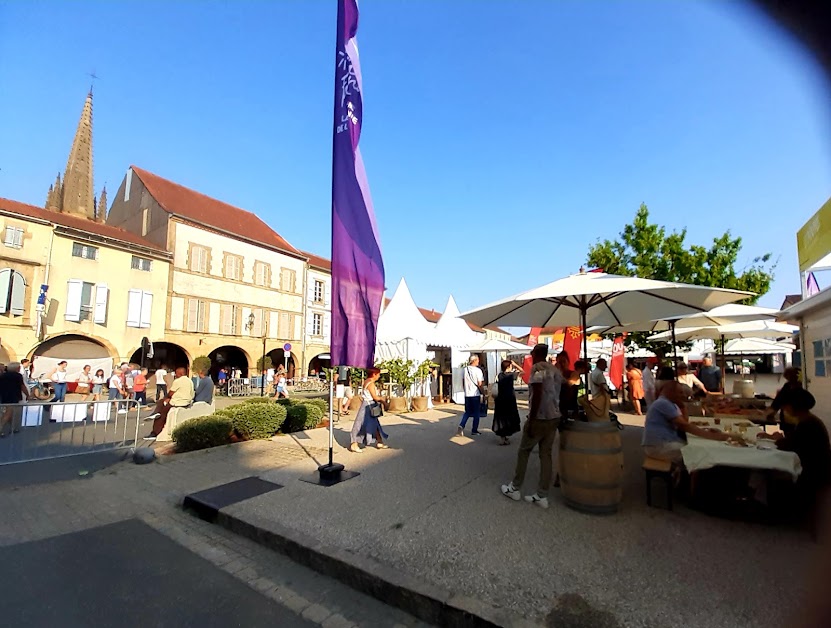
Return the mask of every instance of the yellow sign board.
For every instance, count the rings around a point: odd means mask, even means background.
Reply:
[[[805,271],[831,253],[831,198],[804,224],[797,234],[798,259],[800,271]]]

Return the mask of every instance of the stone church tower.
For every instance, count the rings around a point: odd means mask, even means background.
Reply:
[[[85,101],[73,141],[65,172],[62,181],[59,173],[54,183],[50,186],[45,207],[51,210],[75,215],[102,222],[106,208],[105,195],[102,211],[97,211],[93,183],[92,113],[92,90],[90,89]]]

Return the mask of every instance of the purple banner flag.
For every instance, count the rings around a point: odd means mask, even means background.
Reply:
[[[356,40],[358,24],[357,0],[338,0],[333,143],[332,215],[332,265],[331,364],[340,366],[373,367],[377,324],[384,291],[385,277],[379,237],[365,171],[358,146],[362,121],[362,84]]]
[[[820,291],[816,278],[813,272],[810,272],[808,276],[806,284],[807,286],[807,297],[813,296],[819,293]]]

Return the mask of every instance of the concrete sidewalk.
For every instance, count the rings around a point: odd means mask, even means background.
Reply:
[[[501,497],[498,486],[511,478],[517,446],[499,447],[490,432],[475,439],[453,437],[459,413],[440,408],[426,413],[383,417],[392,449],[347,453],[349,421],[338,423],[336,460],[362,475],[328,489],[298,481],[325,460],[326,430],[276,437],[275,443],[293,444],[315,456],[259,474],[264,479],[283,484],[285,488],[223,509],[223,513],[240,527],[301,539],[312,546],[389,574],[403,574],[434,589],[468,597],[548,625],[623,626],[782,626],[799,605],[781,594],[798,588],[815,545],[801,531],[718,519],[678,506],[674,512],[646,507],[639,443],[641,435],[637,417],[621,416],[624,423],[634,423],[622,431],[626,456],[625,495],[620,513],[606,517],[588,516],[567,508],[553,488],[549,510]],[[534,491],[539,464],[532,456],[526,490]]]

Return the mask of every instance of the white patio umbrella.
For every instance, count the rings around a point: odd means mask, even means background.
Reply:
[[[480,326],[564,327],[577,324],[583,328],[623,326],[642,321],[674,318],[708,311],[715,307],[740,300],[754,295],[747,292],[593,272],[582,271],[540,287],[467,312],[460,316],[466,320]],[[584,333],[584,355],[587,354],[587,334]]]
[[[765,355],[791,353],[797,349],[794,344],[786,342],[780,342],[764,339],[741,338],[732,340],[726,343],[724,350],[724,355]]]
[[[790,336],[798,330],[797,326],[780,323],[770,320],[758,320],[726,325],[681,329],[676,329],[674,338],[679,341],[706,339],[719,340],[727,340],[743,338],[767,338],[776,339]],[[671,330],[649,336],[651,341],[669,341],[673,338]]]
[[[722,386],[724,382],[725,362],[724,358],[725,352],[725,341],[734,339],[789,338],[798,330],[797,326],[790,325],[769,320],[759,320],[712,327],[703,327],[677,330],[671,329],[670,331],[652,335],[649,340],[658,341],[672,341],[674,347],[676,341],[711,339],[720,342],[721,352]]]
[[[673,324],[677,330],[688,328],[713,327],[762,320],[775,320],[778,313],[777,309],[730,303],[704,312],[669,320],[664,319],[656,320],[651,320],[624,326],[615,326],[607,328],[598,327],[588,330],[592,333],[606,334],[611,333],[620,333],[632,331],[651,331],[658,332],[671,330]]]
[[[490,338],[476,344],[460,350],[472,353],[497,352],[518,353],[518,352],[529,353],[532,347],[513,341],[494,338]]]

